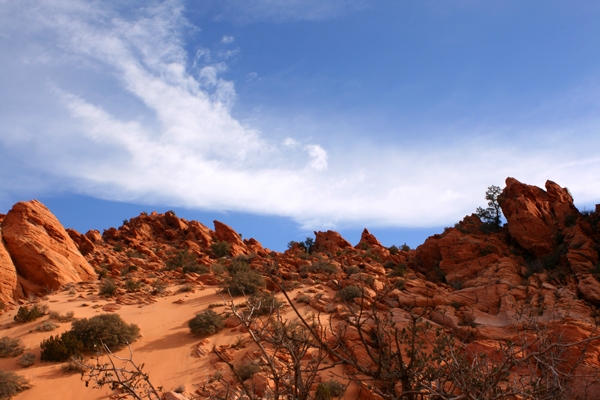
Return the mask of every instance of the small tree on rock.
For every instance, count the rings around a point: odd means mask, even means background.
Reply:
[[[498,199],[502,191],[500,187],[493,185],[488,188],[485,195],[485,199],[488,200],[488,208],[477,207],[476,212],[477,216],[487,223],[495,226],[499,228],[501,221],[501,210]]]

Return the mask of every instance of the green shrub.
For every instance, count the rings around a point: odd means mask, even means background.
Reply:
[[[36,357],[34,353],[25,353],[19,358],[18,363],[21,366],[26,368],[34,364],[35,360]]]
[[[212,310],[208,309],[198,314],[188,322],[188,325],[192,334],[201,336],[210,335],[216,333],[224,328],[224,324],[223,317]]]
[[[206,267],[198,264],[196,255],[192,253],[187,249],[183,249],[167,260],[165,270],[174,270],[181,269],[185,273],[194,272],[205,273],[200,271],[207,271]]]
[[[153,282],[152,287],[152,294],[155,295],[161,294],[165,292],[167,287],[167,284],[161,280],[157,279]]]
[[[181,293],[190,292],[194,290],[194,289],[193,285],[189,284],[185,284],[181,286],[180,286],[178,290],[178,292],[183,292]]]
[[[322,260],[318,260],[318,261],[312,263],[309,269],[310,272],[322,272],[328,274],[332,274],[338,272],[338,271],[337,267],[326,261]]]
[[[271,314],[278,309],[284,304],[276,298],[273,293],[262,293],[260,294],[255,294],[249,297],[248,302],[248,307],[254,308],[253,315],[258,316],[266,315]]]
[[[241,262],[234,262],[229,269],[229,277],[225,279],[225,286],[224,290],[229,292],[232,296],[247,295],[251,295],[259,291],[260,288],[265,287],[266,284],[264,278],[257,272],[249,268],[248,264]]]
[[[356,298],[362,297],[363,296],[363,292],[361,288],[355,285],[349,285],[349,286],[342,288],[338,293],[339,297],[343,300],[347,302],[351,301]]]
[[[238,375],[242,381],[244,381],[250,378],[255,374],[260,371],[260,367],[251,363],[246,362],[246,363],[239,364],[235,366],[235,370]]]
[[[58,312],[54,311],[50,311],[49,314],[49,318],[61,322],[71,322],[74,318],[74,312],[72,311],[66,312],[64,316]]]
[[[130,258],[146,258],[146,255],[138,251],[134,250],[127,250],[126,252],[126,256]]]
[[[117,350],[137,340],[140,336],[140,331],[138,326],[134,324],[126,324],[118,314],[102,314],[88,319],[84,318],[79,320],[75,320],[72,325],[71,333],[82,342],[85,350],[92,350],[101,346],[101,342],[105,344],[112,350]]]
[[[40,358],[42,361],[61,362],[68,360],[72,356],[79,356],[83,350],[83,342],[70,332],[65,332],[60,335],[51,336],[47,339],[43,340],[40,345],[41,351]]]
[[[317,400],[331,400],[332,398],[331,392],[329,388],[321,383],[317,386],[314,399]]]
[[[24,347],[20,339],[16,338],[11,338],[7,336],[3,336],[0,340],[0,357],[4,358],[9,357],[15,357],[23,353]]]
[[[98,274],[98,279],[103,279],[107,277],[108,277],[109,272],[107,268],[104,266],[96,270],[97,276]]]
[[[319,383],[316,390],[315,396],[315,400],[325,400],[341,396],[345,390],[345,386],[337,380],[331,379],[331,380],[324,382]]]
[[[297,302],[301,303],[310,304],[311,298],[309,295],[305,294],[300,294],[296,299]]]
[[[84,373],[86,369],[83,365],[77,362],[74,358],[75,357],[70,357],[68,361],[61,366],[61,371],[67,374],[79,373],[80,374]]]
[[[20,375],[14,373],[9,371],[0,370],[0,399],[3,400],[10,399],[11,397],[16,395],[20,392],[30,388],[31,386],[28,380]]]
[[[357,266],[353,265],[346,268],[346,274],[349,276],[353,275],[353,274],[361,272],[361,268]]]
[[[36,331],[43,332],[47,332],[52,331],[57,328],[59,327],[59,325],[49,321],[45,321],[43,322],[35,328]]]
[[[101,295],[108,296],[108,297],[113,296],[116,292],[118,287],[117,287],[116,283],[112,280],[107,278],[103,281],[99,291],[100,296]]]
[[[411,250],[410,246],[405,243],[400,247],[400,250],[407,252]]]
[[[397,264],[399,265],[394,265],[391,269],[390,274],[389,272],[389,277],[404,277],[406,273],[406,265],[404,264]]]
[[[230,255],[231,248],[229,244],[225,241],[219,241],[217,242],[213,242],[211,245],[211,251],[214,257],[217,258],[225,257]]]
[[[14,318],[15,321],[22,323],[33,321],[39,318],[44,315],[48,309],[48,305],[37,305],[37,304],[32,307],[28,308],[24,306],[19,307],[17,314]]]
[[[393,245],[388,248],[388,249],[391,255],[393,255],[397,254],[399,250],[397,246]]]
[[[129,292],[134,292],[139,291],[142,285],[142,282],[140,281],[136,281],[132,279],[128,279],[125,283],[125,289]]]

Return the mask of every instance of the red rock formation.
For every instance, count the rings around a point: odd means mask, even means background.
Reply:
[[[6,304],[13,302],[13,299],[21,297],[22,295],[18,282],[16,270],[10,255],[4,246],[2,239],[2,234],[0,229],[0,300]]]
[[[22,202],[14,205],[2,222],[2,238],[16,268],[18,274],[25,289],[42,288],[55,289],[66,283],[95,279],[96,275],[93,269],[77,249],[76,245],[56,218],[45,206],[36,200],[28,202]]]
[[[537,257],[541,257],[551,254],[554,250],[557,244],[556,234],[559,227],[564,227],[567,216],[578,215],[578,211],[573,204],[573,200],[567,189],[562,188],[552,181],[546,181],[546,191],[534,186],[523,184],[513,178],[506,178],[506,186],[499,199],[500,205],[508,223],[508,229],[512,237],[525,249]]]
[[[329,252],[333,254],[337,251],[346,248],[351,248],[352,246],[349,242],[342,237],[339,233],[329,230],[326,232],[314,232],[315,236],[315,241],[313,251],[320,252]]]
[[[214,222],[215,230],[215,236],[217,241],[223,241],[227,242],[230,246],[231,250],[231,255],[234,256],[249,254],[249,251],[237,232],[227,225],[215,220]]]

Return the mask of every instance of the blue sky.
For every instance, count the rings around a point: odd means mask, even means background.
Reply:
[[[600,203],[600,101],[600,3],[589,1],[453,1],[279,0],[133,1],[0,0],[0,212],[6,212],[16,201],[37,198],[46,203],[65,225],[82,231],[108,228],[143,211],[174,209],[180,215],[208,224],[215,218],[279,251],[290,240],[302,240],[314,230],[337,229],[354,243],[366,226],[385,244],[416,244],[485,204],[484,191],[492,184],[502,186],[507,175],[541,187],[548,178],[570,189],[579,207]]]

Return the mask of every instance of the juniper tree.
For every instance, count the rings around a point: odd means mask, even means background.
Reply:
[[[488,208],[477,207],[476,212],[477,216],[487,223],[495,226],[499,228],[501,221],[501,214],[502,216],[500,205],[498,199],[502,191],[500,187],[493,185],[488,188],[485,194],[485,199],[488,200]]]

